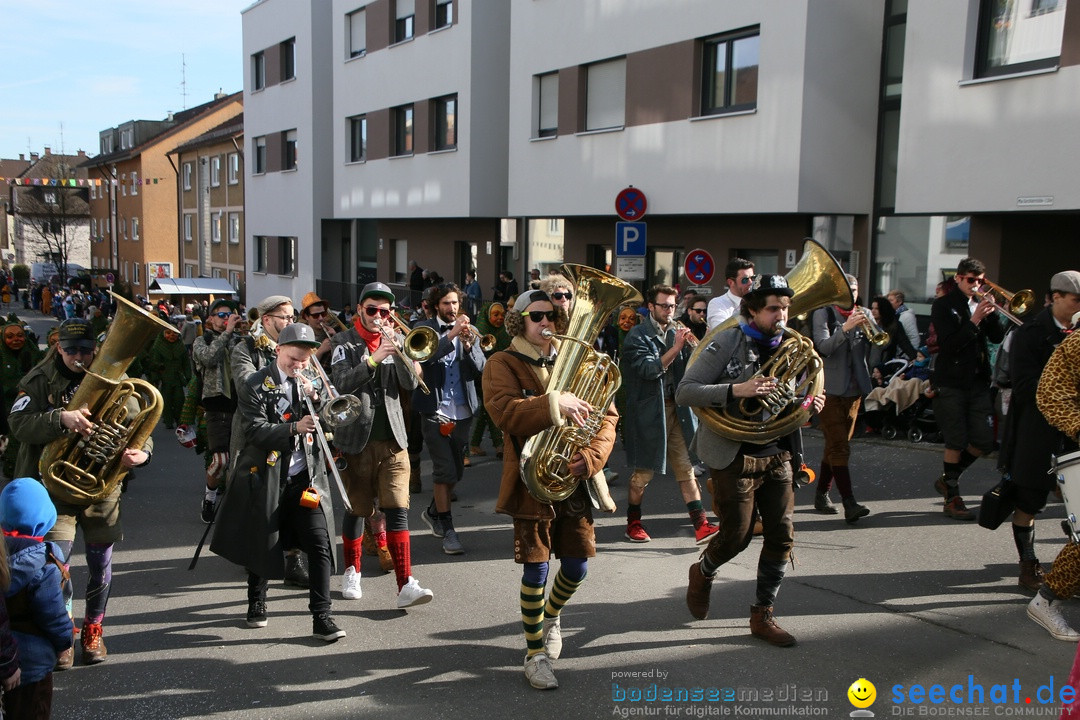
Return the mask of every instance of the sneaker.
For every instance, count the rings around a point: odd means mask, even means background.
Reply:
[[[533,688],[544,690],[554,689],[558,688],[558,682],[554,675],[549,658],[545,653],[541,652],[530,657],[526,657],[524,665],[525,677]]]
[[[342,578],[342,598],[349,600],[358,600],[362,598],[361,579],[361,574],[351,565],[346,568]]]
[[[719,530],[719,526],[707,522],[703,523],[695,529],[696,544],[700,545],[708,543],[711,539]]]
[[[975,519],[975,514],[966,508],[965,504],[960,496],[956,496],[946,502],[943,509],[946,516],[956,520],[969,521]]]
[[[286,554],[285,562],[284,584],[307,589],[310,584],[310,580],[305,558],[302,553]]]
[[[435,515],[431,513],[431,508],[430,507],[422,511],[422,519],[430,528],[434,536],[438,538],[444,538],[444,530],[440,519]]]
[[[214,522],[219,496],[216,492],[212,499],[208,497],[204,497],[202,504],[200,516],[202,521],[206,524]]]
[[[643,543],[648,542],[652,539],[645,530],[640,520],[632,520],[627,522],[627,527],[625,533],[625,537],[630,541],[636,543]]]
[[[266,627],[268,622],[265,601],[261,600],[249,602],[246,617],[246,623],[249,628],[257,628]]]
[[[465,551],[461,543],[455,530],[451,529],[445,531],[442,544],[444,553],[450,555],[457,555],[464,554]]]
[[[1080,633],[1070,627],[1058,608],[1058,601],[1049,601],[1039,593],[1027,605],[1027,615],[1046,630],[1056,639],[1074,643],[1080,640]]]
[[[69,670],[73,667],[74,661],[74,645],[64,650],[57,654],[57,661],[53,671],[59,672]]]
[[[102,637],[103,633],[102,625],[98,623],[84,623],[81,632],[82,662],[85,666],[99,663],[105,660],[107,656],[107,649]]]
[[[328,612],[316,614],[313,618],[313,637],[329,643],[346,636],[346,632],[340,629],[336,624]]]
[[[546,654],[550,660],[556,660],[560,657],[563,644],[561,633],[561,615],[552,618],[544,616],[544,628],[542,632],[542,637]]]
[[[838,510],[829,497],[827,493],[819,492],[815,494],[814,509],[821,514],[838,514]]]
[[[397,601],[397,609],[404,609],[418,605],[426,604],[433,599],[433,593],[431,590],[422,588],[414,577],[410,576],[407,583],[402,587],[398,594]]]

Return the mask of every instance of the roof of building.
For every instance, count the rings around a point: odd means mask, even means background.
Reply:
[[[225,278],[154,278],[150,284],[148,293],[153,294],[211,295],[224,295],[229,296],[236,295],[236,291]]]
[[[236,116],[227,120],[203,134],[192,139],[174,148],[169,154],[181,152],[217,143],[224,139],[233,138],[243,135],[243,124],[244,116],[242,111]]]
[[[0,177],[19,177],[24,171],[30,167],[31,162],[23,159],[8,159],[0,158]]]

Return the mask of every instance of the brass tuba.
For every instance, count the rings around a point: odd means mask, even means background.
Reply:
[[[107,335],[66,410],[88,407],[94,427],[92,435],[85,438],[77,434],[68,434],[48,444],[39,460],[39,469],[44,484],[54,498],[75,505],[91,505],[109,496],[128,472],[121,462],[123,451],[129,447],[140,448],[152,432],[163,410],[162,396],[154,385],[142,379],[120,379],[136,356],[163,331],[175,328],[114,293],[110,293],[119,306]],[[134,396],[138,401],[141,409],[131,417],[126,403]]]
[[[587,266],[564,264],[561,271],[575,286],[575,303],[566,335],[552,335],[562,341],[546,390],[568,392],[589,403],[596,409],[581,428],[569,423],[561,427],[552,427],[532,436],[525,442],[520,455],[521,474],[530,494],[540,502],[550,503],[566,499],[575,491],[580,479],[568,473],[567,467],[575,454],[590,443],[599,431],[606,416],[606,411],[621,382],[619,370],[610,357],[593,349],[593,344],[614,309],[629,301],[641,302],[642,296],[633,286],[611,275]]]
[[[821,394],[823,384],[822,363],[810,339],[784,326],[782,330],[788,337],[757,375],[777,377],[777,388],[768,396],[759,401],[731,403],[725,408],[692,407],[701,422],[718,435],[736,441],[762,444],[783,436],[801,427],[809,419],[813,397]],[[823,246],[808,237],[804,242],[804,253],[800,261],[785,277],[788,285],[794,292],[789,310],[789,317],[797,316],[833,303],[844,310],[854,307],[854,300],[845,273],[835,258]],[[699,354],[713,342],[717,334],[738,324],[738,314],[708,332],[691,355],[688,367],[695,362]],[[770,415],[762,420],[755,419],[767,410]]]

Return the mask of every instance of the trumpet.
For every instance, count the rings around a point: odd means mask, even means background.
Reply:
[[[414,360],[420,361],[409,353],[414,352],[426,358],[433,354],[438,343],[438,337],[432,329],[425,326],[409,332],[403,339],[400,347],[393,326],[386,326],[376,319],[376,324],[383,338],[390,346],[417,380],[418,386],[424,394],[431,395],[430,390],[413,364]],[[410,337],[414,343],[426,343],[425,347],[419,350],[414,350],[410,345]],[[415,335],[416,331],[427,330],[434,340],[422,333]],[[398,322],[396,318],[391,314],[391,318]]]
[[[1012,292],[1006,290],[992,281],[984,280],[981,288],[977,288],[972,292],[976,298],[981,301],[988,297],[999,313],[1018,326],[1024,324],[1020,317],[1026,314],[1033,306],[1035,299],[1034,293],[1028,289]],[[1004,302],[1004,306],[996,301],[999,294]]]
[[[891,339],[889,333],[882,328],[874,319],[871,310],[863,307],[858,307],[857,311],[861,312],[864,318],[865,333],[869,341],[876,346],[881,347],[888,345]]]
[[[482,351],[486,353],[494,350],[496,340],[493,334],[482,334],[472,323],[467,323],[464,328],[473,336],[474,340],[478,342]]]
[[[698,339],[691,329],[686,338],[687,344],[692,348],[696,348],[698,344]],[[690,329],[685,325],[677,320],[672,323],[677,333],[679,329]]]

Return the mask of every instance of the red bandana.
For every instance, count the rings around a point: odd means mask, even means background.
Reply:
[[[368,331],[363,325],[359,316],[354,319],[354,326],[357,332],[366,343],[370,354],[372,353],[379,347],[382,337],[381,333]]]

